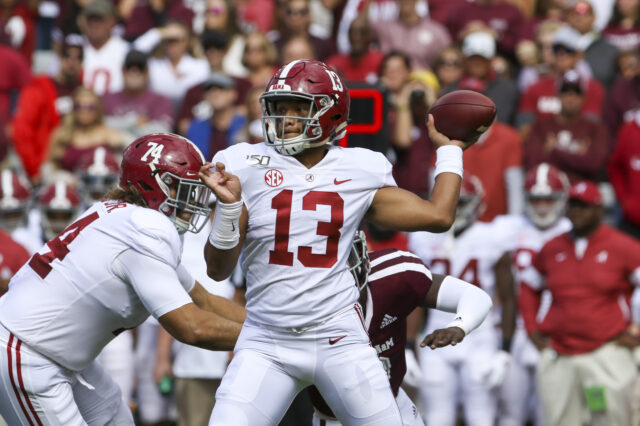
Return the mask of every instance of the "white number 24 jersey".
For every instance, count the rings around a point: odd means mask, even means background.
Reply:
[[[396,186],[391,174],[391,165],[382,154],[366,149],[329,146],[326,155],[317,165],[308,169],[293,157],[283,155],[263,143],[253,145],[240,143],[217,153],[213,162],[222,162],[228,171],[238,176],[242,185],[242,196],[249,214],[248,227],[241,260],[247,283],[247,306],[249,318],[260,323],[283,327],[300,327],[317,323],[357,300],[358,293],[347,267],[347,261],[354,234],[379,188],[387,186]]]

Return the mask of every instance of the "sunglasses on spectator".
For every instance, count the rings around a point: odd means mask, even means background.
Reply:
[[[301,16],[307,15],[309,13],[309,9],[307,8],[303,8],[305,9],[300,9],[296,10],[292,9],[287,9],[287,15],[292,16],[298,15]]]
[[[167,44],[171,44],[178,43],[186,41],[184,38],[167,38],[162,41]]]
[[[460,60],[444,61],[444,60],[439,63],[440,66],[444,66],[459,67],[461,66],[461,62]]]
[[[226,8],[220,5],[215,5],[208,8],[208,12],[215,15],[220,15],[226,12]]]
[[[262,52],[266,50],[266,46],[262,44],[262,45],[251,46],[249,45],[246,46],[245,49],[246,52],[258,52],[256,51]]]
[[[96,103],[85,104],[79,103],[75,103],[73,108],[76,111],[84,110],[89,111],[93,111],[97,110],[98,106]]]
[[[553,44],[552,49],[554,54],[567,54],[571,55],[575,53],[575,50],[574,50],[563,45],[559,45]]]

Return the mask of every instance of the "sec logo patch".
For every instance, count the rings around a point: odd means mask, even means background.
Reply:
[[[269,169],[265,174],[265,183],[271,187],[276,187],[280,185],[283,181],[283,173],[276,169]]]

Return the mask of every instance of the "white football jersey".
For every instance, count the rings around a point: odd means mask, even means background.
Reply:
[[[474,222],[455,239],[452,232],[437,234],[422,232],[410,233],[409,238],[409,250],[419,256],[433,273],[453,276],[480,287],[485,291],[495,300],[495,278],[494,267],[497,262],[505,253],[505,244],[496,237],[494,223]],[[485,346],[497,349],[498,345],[496,327],[499,316],[499,308],[495,307],[482,324],[458,345],[456,350],[474,351],[474,346]],[[436,329],[444,328],[453,320],[454,314],[431,309],[428,314],[428,320],[425,331],[426,335]]]
[[[525,283],[536,288],[538,283],[532,282],[532,271],[533,267],[532,263],[535,256],[547,242],[559,235],[570,231],[572,227],[571,222],[565,217],[561,218],[556,224],[549,228],[543,230],[538,228],[524,215],[504,215],[494,218],[496,232],[501,234],[498,239],[506,243],[505,250],[513,253],[513,261],[515,268],[515,278],[517,284]],[[538,275],[534,271],[533,278]]]
[[[157,318],[192,301],[186,290],[190,290],[194,281],[180,264],[182,241],[174,226],[167,217],[154,210],[114,201],[95,203],[60,235],[47,243],[18,272],[10,281],[9,290],[0,300],[0,323],[32,348],[69,369],[79,371],[86,367],[110,340],[125,329],[136,327],[148,317],[150,312]],[[143,268],[145,259],[150,260],[154,270],[147,268],[136,276],[149,276],[148,280],[123,278],[123,269]],[[132,253],[141,263],[121,265],[119,258]]]
[[[99,95],[109,92],[113,93],[121,91],[123,87],[123,76],[122,69],[125,58],[129,50],[129,44],[118,36],[111,36],[107,43],[99,49],[95,49],[90,43],[86,42],[84,46],[83,73],[83,85],[89,88]]]
[[[309,170],[293,157],[283,155],[263,143],[253,145],[242,143],[218,152],[213,161],[224,163],[228,171],[238,176],[242,185],[242,196],[249,213],[248,229],[243,248],[242,265],[247,284],[247,306],[249,318],[260,323],[283,327],[299,327],[319,323],[358,299],[358,294],[353,278],[347,268],[347,260],[355,232],[379,188],[396,185],[391,174],[392,166],[383,155],[367,149],[330,146],[324,158]]]

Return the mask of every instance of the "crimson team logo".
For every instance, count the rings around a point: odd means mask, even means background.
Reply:
[[[272,187],[276,187],[280,185],[283,181],[283,173],[276,169],[269,169],[265,174],[265,180],[266,184]]]

